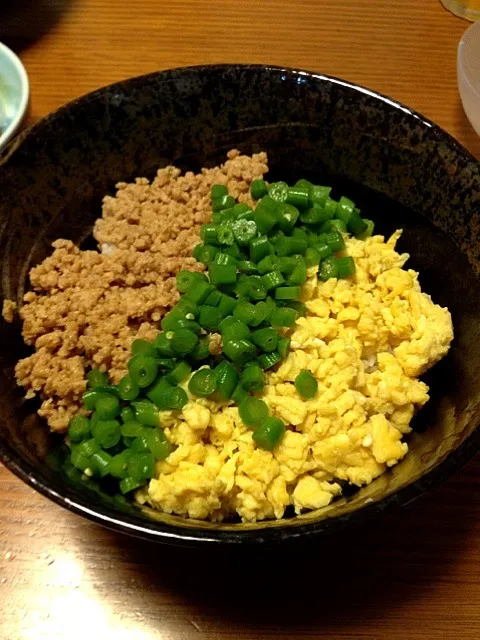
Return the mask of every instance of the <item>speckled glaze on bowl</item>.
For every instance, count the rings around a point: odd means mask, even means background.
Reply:
[[[50,244],[57,236],[83,241],[99,213],[102,195],[112,192],[116,181],[154,175],[156,168],[172,162],[187,170],[222,162],[225,152],[235,146],[245,153],[267,150],[273,177],[291,180],[302,176],[332,184],[336,190],[352,197],[385,234],[399,227],[406,229],[399,248],[412,254],[410,266],[421,271],[421,284],[437,302],[451,308],[456,336],[450,354],[424,378],[431,387],[431,401],[415,419],[415,431],[409,440],[411,452],[399,465],[363,489],[325,508],[283,521],[247,525],[202,523],[132,508],[120,508],[104,495],[74,486],[43,462],[50,443],[47,431],[35,414],[35,403],[25,400],[22,391],[15,386],[13,368],[16,360],[27,352],[21,341],[19,324],[1,325],[0,412],[0,457],[13,472],[60,505],[116,530],[163,542],[192,545],[213,544],[219,546],[268,545],[308,538],[361,523],[395,505],[405,505],[443,480],[477,452],[480,447],[480,287],[477,273],[480,262],[480,165],[445,132],[415,112],[383,96],[344,81],[304,71],[260,66],[225,65],[164,71],[103,88],[58,110],[27,131],[0,155],[0,249],[2,253],[2,296],[21,301],[27,282],[27,271],[50,252]]]

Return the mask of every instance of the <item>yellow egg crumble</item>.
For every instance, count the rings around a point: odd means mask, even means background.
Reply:
[[[404,438],[411,430],[410,422],[416,410],[428,402],[428,386],[417,378],[445,355],[453,338],[452,320],[449,311],[433,303],[430,297],[421,291],[417,272],[402,268],[409,256],[395,252],[395,245],[402,232],[398,231],[387,241],[380,235],[365,240],[347,239],[345,253],[355,259],[356,275],[352,278],[322,282],[317,279],[316,267],[311,268],[302,292],[308,315],[298,319],[295,326],[284,333],[291,337],[291,351],[277,370],[268,372],[264,389],[259,396],[267,403],[271,415],[277,416],[287,424],[286,435],[272,452],[257,448],[252,439],[253,431],[244,425],[231,402],[220,403],[190,396],[188,404],[180,412],[161,412],[161,423],[176,448],[165,461],[157,462],[157,477],[136,493],[136,499],[164,512],[192,518],[222,521],[238,514],[244,523],[282,517],[287,507],[292,504],[297,513],[326,506],[342,491],[339,480],[359,486],[369,483],[404,457],[409,450]],[[310,400],[301,399],[293,382],[303,368],[309,370],[318,381],[318,393]],[[182,385],[188,393],[188,381]]]

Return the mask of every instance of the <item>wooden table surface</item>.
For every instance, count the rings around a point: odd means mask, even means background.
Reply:
[[[322,541],[306,552],[230,556],[154,546],[112,533],[67,512],[46,500],[0,466],[0,638],[7,640],[79,639],[136,640],[307,638],[398,640],[408,639],[477,640],[480,636],[480,461],[478,457],[451,481],[404,512],[396,513],[362,531],[340,537],[326,546]],[[446,12],[436,0],[181,0],[20,0],[0,6],[0,39],[17,46],[30,76],[33,121],[81,94],[117,80],[155,70],[193,64],[223,62],[259,62],[307,68],[346,78],[405,102],[440,124],[480,158],[480,142],[464,116],[457,92],[455,65],[457,43],[468,24]]]

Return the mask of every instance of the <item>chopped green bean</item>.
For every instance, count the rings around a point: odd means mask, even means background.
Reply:
[[[368,226],[367,222],[362,219],[357,209],[353,209],[352,213],[348,222],[347,227],[348,231],[357,237],[362,234],[367,230]]]
[[[182,382],[187,379],[192,369],[191,365],[185,361],[179,361],[175,366],[166,376],[167,381],[174,385]]]
[[[236,241],[240,246],[247,246],[251,240],[256,237],[258,232],[256,223],[252,220],[246,220],[244,219],[235,221],[232,226],[232,230]]]
[[[275,211],[278,205],[279,204],[268,196],[266,196],[260,200],[255,210],[255,216],[254,218],[257,229],[262,234],[266,234],[270,233],[277,223],[277,220]]]
[[[299,208],[306,208],[309,203],[309,197],[310,191],[309,187],[301,185],[296,185],[293,187],[288,187],[286,202],[289,204]]]
[[[159,408],[166,408],[162,406],[164,403],[164,393],[173,386],[176,382],[171,381],[167,375],[162,377],[158,377],[155,381],[146,391],[147,398],[152,402]]]
[[[301,285],[305,283],[307,279],[307,269],[305,264],[298,263],[294,268],[292,272],[287,279],[287,285]]]
[[[246,398],[248,397],[248,393],[242,386],[239,381],[236,387],[232,394],[231,399],[238,405]]]
[[[256,351],[255,346],[250,341],[243,339],[236,340],[229,340],[224,342],[223,346],[223,350],[226,356],[235,363],[242,365],[251,360],[255,357]]]
[[[285,306],[294,309],[297,313],[297,317],[304,317],[306,316],[307,308],[305,303],[300,301],[289,301],[285,303]]]
[[[82,397],[84,405],[88,410],[94,410],[96,401],[105,393],[97,391],[86,391]]]
[[[239,379],[238,373],[233,365],[224,359],[214,370],[214,372],[217,379],[217,392],[220,398],[226,400],[231,398]]]
[[[321,186],[317,185],[312,185],[312,189],[310,191],[310,204],[319,206],[324,208],[328,198],[331,191],[330,187]],[[328,217],[333,217],[332,215]]]
[[[129,443],[125,442],[125,444],[129,449],[131,453],[145,453],[149,451],[148,444],[146,436],[146,431],[142,435],[132,439],[129,439]]]
[[[117,420],[99,420],[92,428],[92,435],[102,448],[110,448],[116,445],[120,440],[121,435],[120,424]]]
[[[237,305],[239,303],[235,299],[227,295],[222,293],[221,298],[218,305],[218,309],[219,309],[223,318],[231,314]]]
[[[315,246],[315,248],[318,252],[320,256],[320,260],[322,260],[332,255],[332,250],[328,245],[327,243],[322,241]]]
[[[213,332],[217,331],[222,318],[221,311],[217,307],[201,306],[200,309],[199,319],[199,323],[202,327],[208,331]]]
[[[257,330],[252,333],[252,340],[262,351],[266,352],[270,352],[274,351],[277,347],[279,337],[278,333],[274,329],[268,328],[265,328]]]
[[[190,358],[195,361],[199,361],[203,360],[207,358],[211,355],[210,352],[210,341],[208,337],[209,336],[205,336],[200,338],[197,345],[189,355]]]
[[[68,434],[70,438],[71,442],[76,443],[81,441],[89,437],[90,433],[90,422],[86,416],[80,414],[76,414],[70,421],[68,429]]]
[[[120,410],[120,404],[118,398],[112,395],[105,394],[100,397],[95,404],[95,409],[97,413],[100,420],[110,420],[114,418],[119,414]]]
[[[204,244],[218,245],[217,226],[213,224],[202,224],[200,232],[200,236]]]
[[[160,421],[159,422],[159,417],[158,410],[155,405],[151,402],[147,400],[140,400],[132,402],[135,412],[135,417],[137,421],[144,425],[151,426],[158,426]]]
[[[273,271],[266,274],[261,278],[261,283],[263,287],[266,291],[276,288],[285,283],[285,280],[280,271]]]
[[[175,355],[171,345],[171,340],[167,339],[166,333],[163,332],[158,334],[155,340],[154,345],[158,353],[161,357],[168,358],[174,357]]]
[[[157,460],[163,460],[167,458],[172,451],[172,447],[170,442],[162,429],[149,429],[145,436],[147,442],[148,448],[155,458]]]
[[[348,197],[342,196],[339,201],[336,208],[335,215],[336,218],[343,221],[348,228],[350,219],[355,207],[355,204]]]
[[[158,372],[158,366],[154,358],[142,355],[134,355],[129,361],[127,366],[133,382],[141,388],[146,387],[151,384],[156,377]]]
[[[88,389],[93,390],[99,387],[103,387],[108,385],[108,378],[107,374],[97,369],[93,369],[86,374]]]
[[[136,479],[129,477],[127,477],[119,481],[119,487],[122,494],[128,493],[138,488],[144,484],[144,481]]]
[[[317,393],[318,389],[318,383],[314,376],[310,372],[306,370],[302,370],[295,378],[295,386],[299,394],[305,399],[310,399],[314,397]]]
[[[128,459],[132,453],[128,450],[122,452],[113,456],[109,463],[108,469],[108,473],[114,477],[120,479],[126,478],[128,474],[127,473],[127,467]]]
[[[212,200],[212,211],[216,212],[225,210],[230,208],[234,206],[235,200],[232,196],[224,195],[219,197]]]
[[[361,232],[362,233],[357,234],[357,238],[362,240],[366,240],[367,238],[372,236],[374,229],[374,222],[368,219],[363,219],[363,221],[366,225],[366,227],[365,231]]]
[[[135,419],[135,414],[134,409],[130,406],[126,406],[121,409],[120,413],[120,417],[123,423],[125,423],[131,421]]]
[[[338,278],[338,260],[334,256],[330,256],[332,257],[325,258],[320,264],[318,272],[318,278],[323,281],[326,281],[332,278]]]
[[[171,340],[171,346],[174,353],[184,356],[190,353],[195,347],[198,343],[199,338],[196,334],[189,330],[185,329],[181,329],[175,332]]]
[[[286,237],[279,239],[275,246],[275,250],[278,256],[282,257],[285,256],[289,256],[293,254],[304,254],[306,251],[308,245],[307,241],[302,238],[295,237]]]
[[[125,423],[120,427],[122,436],[132,438],[139,437],[145,433],[147,428],[139,422],[135,420],[130,421]]]
[[[287,286],[285,287],[278,287],[275,291],[275,299],[280,300],[292,300],[300,298],[300,286]]]
[[[241,272],[247,275],[252,275],[258,273],[258,269],[256,264],[252,261],[248,260],[244,260],[239,262],[238,261],[237,267]]]
[[[250,340],[251,334],[249,327],[242,321],[237,320],[231,323],[222,330],[222,338],[225,340],[232,340],[245,339]]]
[[[206,299],[204,303],[205,306],[216,307],[218,306],[221,300],[223,295],[220,291],[216,290],[214,290]]]
[[[191,378],[188,385],[189,391],[193,394],[202,397],[208,396],[215,392],[217,385],[217,379],[214,371],[208,368],[203,368],[194,373],[194,374]]]
[[[345,242],[341,233],[334,231],[327,234],[326,243],[333,253],[341,251],[345,248]]]
[[[318,205],[314,205],[309,208],[302,214],[300,216],[301,221],[305,224],[312,225],[316,225],[321,224],[327,221],[328,219],[324,209]]]
[[[188,397],[184,389],[178,386],[173,386],[166,390],[163,395],[162,402],[162,406],[159,406],[160,409],[165,410],[180,410],[186,405],[188,401]]]
[[[258,200],[264,197],[268,192],[267,185],[263,179],[257,179],[252,181],[250,189],[253,200]]]
[[[193,302],[198,305],[203,304],[206,299],[215,288],[213,285],[206,282],[197,282],[190,286],[185,293],[185,296]]]
[[[281,181],[270,184],[268,190],[268,194],[270,198],[278,202],[284,202],[287,200],[289,193],[289,186],[284,182]]]
[[[278,308],[272,313],[271,318],[271,323],[273,327],[290,327],[294,325],[297,318],[297,312],[293,309],[286,307],[284,308]]]
[[[112,459],[111,455],[104,451],[100,450],[93,453],[90,457],[90,463],[93,468],[92,470],[98,475],[102,478],[109,474],[109,466]]]
[[[155,459],[151,453],[138,453],[140,454],[131,455],[128,460],[127,465],[128,475],[139,480],[146,480],[152,478],[155,473]]]
[[[234,234],[232,228],[226,224],[222,224],[216,227],[218,243],[221,245],[225,245],[229,246],[233,244],[235,240]]]
[[[257,267],[259,275],[263,275],[275,270],[279,270],[278,268],[280,260],[276,255],[269,254],[258,263]]]
[[[253,432],[253,439],[260,448],[270,451],[274,449],[279,443],[283,437],[286,429],[284,423],[278,417],[269,417]]]
[[[269,319],[273,310],[276,306],[273,300],[273,308],[271,307],[271,303],[262,300],[255,304],[255,314],[254,318],[250,322],[250,326],[254,327],[258,326]]]
[[[253,219],[253,210],[248,204],[244,203],[238,203],[234,205],[232,210],[235,219]],[[250,215],[250,218],[244,217]]]
[[[201,243],[195,246],[193,251],[193,255],[195,259],[204,264],[207,265],[213,260],[218,250],[217,247],[207,244]]]
[[[291,338],[286,337],[285,338],[281,338],[278,340],[277,351],[279,355],[282,359],[286,357],[288,354],[290,347]]]
[[[347,232],[347,228],[345,223],[341,220],[337,219],[331,219],[333,220],[329,220],[327,224],[330,226],[330,231],[333,232],[337,232],[341,234],[343,234]]]
[[[308,267],[310,267],[318,264],[321,258],[320,253],[316,248],[312,247],[308,247],[305,254],[305,259]]]
[[[179,271],[176,276],[176,283],[178,291],[183,292],[187,291],[190,286],[196,282],[203,281],[207,281],[204,275],[197,272],[193,272],[185,270]]]
[[[135,383],[130,374],[126,374],[120,381],[118,385],[119,393],[120,398],[125,401],[130,401],[135,399],[138,395],[140,390],[139,386]]]
[[[268,407],[264,401],[255,397],[249,396],[242,401],[239,406],[239,416],[246,426],[254,427],[262,423],[268,417]]]
[[[236,307],[233,312],[233,315],[235,319],[248,325],[255,317],[255,307],[252,303],[245,301],[241,301]]]
[[[70,454],[70,461],[75,467],[81,471],[85,472],[90,466],[90,462],[89,458],[83,453],[77,449],[78,445],[74,445],[76,446],[72,446]]]
[[[258,362],[260,366],[264,369],[268,369],[274,366],[280,362],[282,358],[277,351],[270,353],[264,353],[258,357]]]
[[[354,259],[350,256],[344,256],[346,257],[341,257],[337,259],[338,274],[338,278],[345,278],[350,277],[354,275],[356,270]]]
[[[157,357],[157,353],[153,343],[143,339],[135,339],[131,345],[131,351],[133,355],[144,355],[149,356],[154,358]]]
[[[258,392],[262,390],[264,386],[264,375],[263,371],[259,365],[255,363],[250,363],[245,366],[242,372],[240,380],[243,387],[245,390],[253,392]]]
[[[248,284],[249,288],[248,293],[248,297],[252,300],[263,300],[266,296],[267,292],[263,285],[262,279],[258,275],[253,275],[248,277]]]
[[[277,208],[275,212],[277,219],[278,227],[280,231],[286,233],[290,233],[294,228],[296,223],[299,216],[299,212],[298,209],[290,204],[284,203],[280,203]]]
[[[335,215],[338,203],[334,200],[328,196],[325,201],[324,205],[324,211],[327,218],[329,220],[333,219]]]
[[[211,199],[214,200],[228,195],[228,188],[224,185],[220,184],[216,184],[211,187]]]
[[[222,265],[211,263],[209,266],[209,275],[211,283],[215,285],[219,285],[234,284],[237,279],[236,269],[236,265],[228,264],[230,265]]]
[[[250,258],[253,262],[257,263],[263,258],[273,252],[273,245],[269,241],[267,236],[263,235],[253,239],[249,243],[249,248]]]

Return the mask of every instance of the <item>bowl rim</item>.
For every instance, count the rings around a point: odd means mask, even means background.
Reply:
[[[69,498],[41,479],[32,465],[11,448],[7,441],[0,439],[0,461],[13,473],[40,493],[62,507],[114,531],[153,541],[176,545],[197,546],[214,543],[219,548],[236,548],[241,545],[254,546],[276,546],[281,543],[310,539],[321,534],[338,532],[353,524],[360,526],[368,519],[399,506],[406,506],[432,488],[441,484],[466,463],[480,450],[480,430],[478,426],[455,450],[449,452],[441,462],[429,472],[403,488],[379,500],[362,506],[352,512],[318,521],[298,521],[295,526],[268,526],[268,521],[260,522],[248,529],[195,529],[193,523],[185,527],[156,520],[134,521],[113,516],[103,513],[88,501]],[[403,104],[382,94],[355,83],[322,73],[284,66],[253,64],[226,63],[222,64],[198,65],[168,69],[137,76],[107,85],[72,100],[41,119],[14,139],[0,154],[0,167],[9,157],[33,133],[41,132],[53,119],[86,100],[91,100],[101,96],[106,89],[112,89],[139,84],[150,78],[161,76],[171,80],[193,73],[219,72],[231,69],[284,73],[307,77],[345,87],[369,96],[405,113],[419,121],[433,132],[436,137],[447,143],[470,162],[480,167],[479,161],[451,135],[426,117]]]
[[[11,61],[19,75],[20,83],[20,91],[21,99],[14,118],[6,129],[0,135],[0,150],[12,139],[20,126],[27,111],[30,94],[30,89],[28,76],[25,68],[19,57],[8,47],[0,41],[0,56],[3,56]]]

